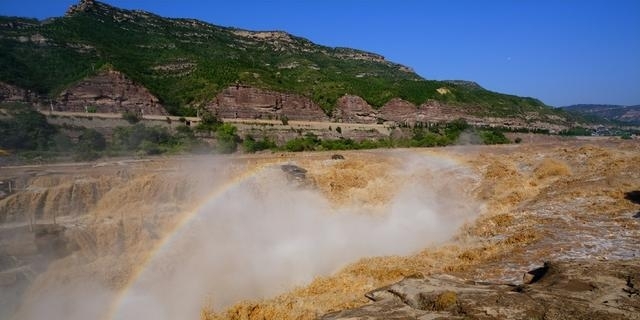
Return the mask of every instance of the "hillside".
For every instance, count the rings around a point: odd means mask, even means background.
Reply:
[[[341,96],[350,95],[362,97],[373,109],[379,109],[394,98],[402,99],[417,106],[432,101],[460,107],[467,113],[479,116],[503,116],[525,118],[526,114],[564,116],[563,112],[551,109],[538,100],[491,92],[472,82],[464,81],[434,81],[423,79],[408,67],[391,62],[376,54],[347,48],[333,48],[315,44],[306,39],[278,31],[257,32],[217,26],[191,19],[168,19],[143,11],[119,9],[97,1],[84,0],[71,8],[65,16],[44,21],[12,17],[0,17],[0,81],[36,93],[41,100],[56,99],[64,90],[89,76],[95,76],[106,70],[115,70],[149,90],[169,113],[180,115],[195,115],[195,108],[207,104],[225,89],[237,84],[303,96],[321,107],[325,114],[331,115]]]
[[[566,111],[590,117],[596,117],[611,121],[634,125],[640,125],[640,105],[629,106],[615,105],[582,104],[561,107]]]

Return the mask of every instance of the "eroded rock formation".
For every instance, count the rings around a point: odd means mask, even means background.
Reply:
[[[346,95],[338,99],[334,113],[334,120],[339,122],[354,123],[367,123],[372,124],[377,122],[378,114],[363,98],[353,95]]]
[[[109,113],[121,113],[125,111],[147,114],[163,115],[168,114],[157,98],[153,95],[144,87],[135,83],[123,74],[117,71],[105,71],[95,76],[84,79],[75,85],[69,88],[60,94],[57,101],[56,109],[60,111]]]
[[[394,98],[388,102],[379,110],[381,118],[388,121],[394,121],[400,123],[415,123],[417,120],[418,111],[416,106],[409,102],[399,98]]]
[[[238,85],[225,88],[212,102],[208,107],[219,117],[223,118],[264,119],[282,119],[284,115],[290,120],[319,121],[328,121],[329,119],[320,107],[310,99],[300,95],[283,93],[255,88],[247,86]]]
[[[449,122],[462,118],[472,125],[538,129],[545,129],[555,132],[562,130],[566,126],[554,124],[565,119],[553,119],[548,122],[543,119],[536,121],[538,114],[528,115],[527,119],[513,117],[509,118],[478,116],[473,115],[478,111],[472,106],[453,106],[434,100],[430,100],[418,106],[399,98],[392,99],[377,111],[361,97],[353,95],[345,95],[338,99],[333,113],[330,118],[324,113],[320,106],[307,97],[295,94],[278,92],[242,85],[235,85],[225,89],[209,103],[208,108],[221,118],[232,119],[253,119],[274,120],[281,119],[285,116],[290,120],[313,121],[323,122],[327,121],[348,123],[371,124],[386,122],[411,125],[418,123],[436,123]]]

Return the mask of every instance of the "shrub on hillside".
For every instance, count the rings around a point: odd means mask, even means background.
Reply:
[[[488,145],[495,144],[506,144],[510,143],[510,141],[501,131],[495,130],[483,130],[479,132],[482,139],[483,143]]]
[[[222,124],[218,117],[210,111],[206,109],[200,110],[200,116],[201,122],[196,126],[196,130],[200,132],[215,132]]]
[[[237,128],[231,124],[225,123],[220,126],[216,129],[217,146],[217,150],[221,153],[226,154],[235,152],[237,149],[238,143],[240,139],[237,134]]]
[[[85,129],[82,133],[78,138],[78,142],[77,147],[79,149],[88,149],[98,151],[103,151],[106,147],[106,141],[103,135],[99,132],[94,129]]]
[[[271,149],[275,149],[277,147],[275,143],[271,140],[264,136],[261,140],[255,140],[251,135],[247,135],[243,141],[243,147],[245,152],[252,153],[259,151]]]
[[[312,133],[308,133],[302,138],[296,138],[288,141],[285,145],[285,150],[293,152],[307,151],[311,151],[315,150],[318,145],[319,145],[320,141],[316,135]]]
[[[122,118],[131,124],[135,124],[141,121],[142,117],[138,114],[134,112],[128,111],[126,111],[122,113]]]
[[[50,140],[57,131],[55,127],[48,123],[45,116],[27,106],[17,104],[6,107],[11,109],[7,112],[14,118],[0,119],[0,148],[4,149],[27,150],[44,150],[48,148]]]

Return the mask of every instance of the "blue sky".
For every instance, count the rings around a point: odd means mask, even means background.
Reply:
[[[129,9],[143,9],[163,16],[195,18],[219,25],[255,30],[283,30],[323,45],[351,47],[381,54],[388,59],[409,66],[426,79],[457,79],[472,80],[493,91],[535,97],[553,106],[581,103],[640,104],[640,0],[510,0],[451,0],[447,1],[413,0],[262,0],[229,1],[167,0],[105,0],[108,4]],[[78,1],[60,0],[0,0],[0,14],[43,18],[63,15],[66,9]]]

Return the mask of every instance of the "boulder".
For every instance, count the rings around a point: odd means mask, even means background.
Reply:
[[[281,165],[281,169],[286,173],[288,178],[291,180],[302,181],[306,180],[306,174],[307,170],[298,166],[290,164],[284,164],[286,165]]]

